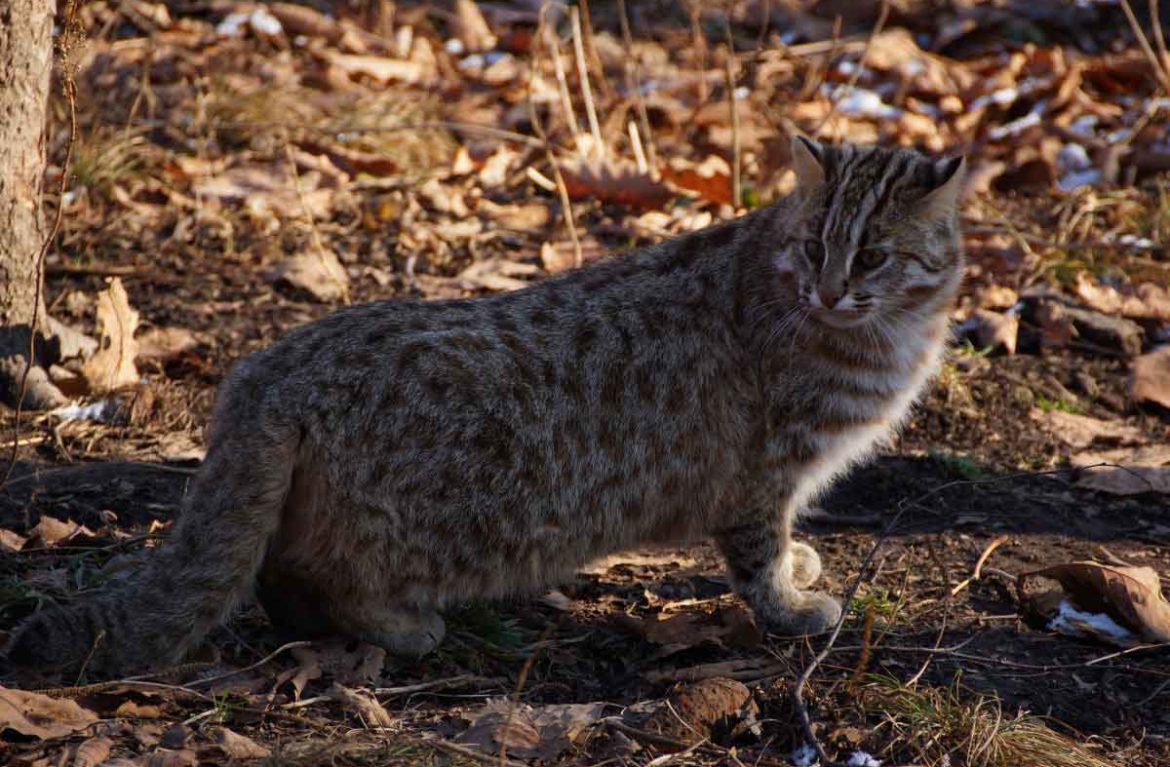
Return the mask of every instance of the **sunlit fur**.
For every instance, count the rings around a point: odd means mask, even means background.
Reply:
[[[566,577],[591,558],[650,543],[712,537],[723,552],[736,587],[764,629],[784,635],[825,631],[841,616],[836,599],[808,589],[821,572],[814,549],[791,540],[792,517],[815,493],[894,430],[937,367],[947,330],[947,311],[962,273],[955,205],[962,164],[904,152],[796,141],[793,145],[799,187],[791,197],[731,222],[609,259],[511,293],[458,301],[385,301],[344,309],[300,328],[237,365],[219,391],[207,455],[170,539],[135,577],[69,607],[38,612],[14,632],[8,658],[27,668],[113,675],[176,662],[240,600],[255,592],[271,618],[297,638],[335,632],[374,642],[403,657],[429,652],[444,635],[440,609],[455,602],[535,592]],[[889,258],[863,273],[857,260],[874,248],[885,248]]]

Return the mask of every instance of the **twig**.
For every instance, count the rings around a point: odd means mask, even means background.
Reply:
[[[888,18],[890,8],[888,0],[882,0],[879,15],[862,51],[856,67],[845,86],[834,90],[834,94],[830,102],[830,110],[811,133],[814,138],[818,136],[820,132],[836,115],[838,108],[840,94],[851,92],[856,86],[863,71],[874,40],[881,32]],[[826,67],[831,66],[831,58],[826,64]]]
[[[646,743],[678,751],[684,750],[688,748],[687,744],[667,736],[635,728],[624,723],[617,717],[605,717],[598,723]]]
[[[1163,67],[1163,71],[1170,69],[1170,57],[1167,52],[1167,48],[1161,24],[1160,13],[1160,9],[1158,0],[1148,0],[1148,6],[1155,44],[1159,55],[1159,59]]]
[[[409,685],[379,688],[375,688],[374,692],[376,695],[387,696],[401,695],[443,688],[461,686],[465,684],[481,681],[491,681],[483,677],[472,674],[464,674],[457,676]]]
[[[602,139],[584,54],[580,16],[580,8],[572,5],[570,12],[572,34],[576,66],[590,130],[594,144],[592,154],[599,158],[604,156],[604,146]]]
[[[64,24],[55,44],[55,53],[61,60],[62,86],[68,107],[69,121],[69,131],[58,189],[58,198],[53,220],[49,231],[42,242],[36,257],[32,316],[29,325],[29,338],[26,363],[22,371],[14,409],[13,432],[13,441],[8,465],[0,482],[0,491],[6,487],[18,460],[22,410],[30,373],[36,362],[36,340],[43,300],[45,263],[48,251],[57,237],[61,224],[73,153],[78,134],[76,98],[75,66],[71,59],[71,46],[78,32],[75,17],[77,6],[76,0],[67,0],[64,15]],[[37,199],[35,203],[40,204],[41,200]]]
[[[725,70],[725,76],[727,96],[730,112],[730,120],[732,135],[732,166],[731,187],[732,207],[739,210],[742,203],[741,158],[741,147],[740,124],[735,92],[735,56],[734,43],[729,17],[725,25],[725,30],[728,53]]]
[[[972,576],[962,581],[953,588],[950,593],[951,598],[957,596],[961,591],[969,586],[972,581],[977,581],[981,578],[982,567],[990,556],[995,550],[1010,538],[1005,534],[996,537],[986,546],[977,560],[973,572]]]
[[[485,763],[501,765],[501,767],[529,767],[525,763],[512,760],[496,758],[461,745],[436,738],[424,738],[422,742],[440,749]]]
[[[553,65],[563,112],[564,112],[567,126],[574,142],[574,146],[579,148],[580,127],[576,117],[567,82],[567,78],[561,57],[558,43],[550,28],[544,25],[544,9],[542,9],[540,19]]]
[[[349,288],[344,273],[344,268],[336,261],[330,262],[306,196],[304,192],[291,145],[286,136],[284,144],[285,153],[293,176],[294,186],[303,213],[307,220],[313,249],[324,271],[340,290],[343,304],[349,305],[350,301]],[[334,268],[335,263],[342,271],[340,277]]]
[[[530,68],[528,84],[528,103],[532,127],[543,150],[552,172],[562,207],[562,213],[574,250],[574,265],[579,268],[583,262],[583,254],[575,222],[575,218],[570,197],[547,134],[537,112],[533,95],[533,84],[536,68],[535,63]],[[545,15],[543,10],[539,17],[542,31],[545,21]]]
[[[644,150],[636,122],[630,120],[627,124],[631,146],[639,173],[646,174],[649,172],[649,168]]]
[[[596,47],[588,0],[578,0],[575,7],[579,7],[581,11],[584,45],[589,59],[589,63],[597,79],[600,92],[603,97],[610,100],[613,96],[613,91],[605,75],[604,67]]]
[[[1152,67],[1155,77],[1164,90],[1170,92],[1170,77],[1163,62],[1158,58],[1127,0],[1121,0],[1122,9],[1143,53]]]
[[[268,663],[286,651],[297,648],[312,645],[311,641],[301,641],[287,642],[260,660],[248,666],[208,678],[192,681],[187,687],[210,684],[254,670]]]
[[[518,675],[516,684],[513,694],[510,699],[507,715],[500,731],[506,731],[511,725],[520,697],[523,688],[539,653],[538,650],[532,652],[525,660]],[[507,741],[502,738],[500,743],[499,756],[499,763],[503,765],[507,764]],[[555,624],[549,623],[536,644],[539,645],[546,640],[555,628]]]
[[[644,96],[640,84],[642,79],[640,61],[633,53],[633,40],[626,8],[625,0],[618,0],[620,23],[626,58],[626,66],[624,70],[626,77],[626,89],[634,94],[636,108],[641,129],[641,138],[644,143],[650,173],[653,180],[658,180],[659,174],[657,156]]]

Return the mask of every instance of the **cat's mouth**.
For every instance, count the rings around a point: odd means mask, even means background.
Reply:
[[[821,323],[833,328],[844,329],[855,327],[863,323],[868,316],[868,312],[851,309],[828,309],[817,307],[810,309],[810,316]]]

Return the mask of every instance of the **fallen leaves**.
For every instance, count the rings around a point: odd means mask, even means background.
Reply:
[[[1053,604],[1051,597],[1039,597],[1029,589],[1030,579],[1041,578],[1057,581],[1078,613],[1092,615],[1101,614],[1132,632],[1144,642],[1170,642],[1170,606],[1162,595],[1159,573],[1151,567],[1129,567],[1111,566],[1089,561],[1080,561],[1045,568],[1021,574],[1016,581],[1021,594],[1021,604],[1037,609],[1037,605]],[[1074,614],[1079,629],[1092,633],[1096,638],[1120,644],[1132,644],[1131,639],[1098,627],[1094,629],[1092,622]]]
[[[0,731],[11,731],[27,737],[42,739],[63,738],[82,732],[98,721],[98,715],[70,700],[53,698],[39,693],[0,687]]]
[[[457,741],[475,746],[484,752],[494,756],[500,754],[502,748],[509,756],[526,759],[539,759],[550,762],[571,749],[576,741],[601,718],[607,704],[602,702],[578,704],[532,706],[525,704],[513,704],[506,700],[490,701],[470,718],[471,726],[460,735]]]
[[[139,314],[131,308],[126,291],[120,279],[116,277],[110,280],[106,289],[98,294],[96,316],[97,324],[98,348],[83,364],[83,375],[91,391],[95,393],[104,393],[136,385],[139,381],[139,375],[134,362],[138,349],[134,336],[139,320]]]
[[[1129,386],[1131,396],[1135,402],[1149,402],[1170,409],[1170,346],[1163,346],[1149,353],[1135,358],[1132,363]]]
[[[337,256],[332,251],[322,251],[296,254],[277,263],[264,272],[265,278],[275,285],[287,287],[295,291],[302,291],[318,301],[328,303],[345,299],[348,295],[349,277]]]
[[[361,688],[350,688],[335,682],[328,693],[331,698],[340,703],[342,707],[357,716],[367,728],[386,727],[391,727],[394,723],[393,717],[377,700],[371,691]]]

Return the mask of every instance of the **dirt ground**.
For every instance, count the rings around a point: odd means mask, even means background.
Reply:
[[[709,156],[743,163],[745,189],[762,201],[784,186],[785,160],[770,160],[780,128],[967,152],[983,182],[965,205],[971,271],[958,311],[955,351],[906,430],[873,461],[851,474],[804,516],[800,531],[823,555],[827,591],[856,590],[841,632],[801,693],[818,743],[841,763],[899,765],[1170,765],[1170,672],[1165,641],[1074,638],[1054,630],[1018,575],[1079,561],[1152,569],[1163,585],[1170,576],[1170,492],[1095,485],[1086,464],[1119,463],[1134,477],[1169,472],[1170,409],[1135,393],[1136,360],[1170,338],[1170,296],[1138,288],[1170,283],[1170,202],[1159,162],[1170,156],[1155,76],[1118,7],[1102,4],[1075,24],[1056,12],[977,3],[896,4],[885,30],[909,31],[943,68],[929,84],[867,53],[879,4],[805,12],[777,9],[765,27],[752,3],[726,16],[667,3],[630,4],[641,78],[662,83],[649,103],[659,156],[684,158],[691,173]],[[246,18],[240,36],[220,35],[219,25],[251,5],[93,4],[77,23],[80,132],[61,232],[46,264],[46,301],[53,315],[92,334],[95,296],[119,278],[142,322],[135,386],[79,395],[79,402],[111,402],[103,418],[0,413],[0,434],[17,434],[16,464],[0,495],[0,629],[132,570],[135,559],[165,536],[197,465],[214,388],[235,360],[346,301],[486,294],[558,271],[573,252],[558,192],[540,182],[556,179],[527,114],[527,66],[547,75],[544,127],[562,154],[584,260],[733,215],[722,170],[657,199],[656,180],[627,168],[638,107],[611,56],[622,40],[618,5],[594,2],[591,20],[608,86],[593,83],[612,156],[628,158],[589,177],[566,147],[587,143],[584,109],[577,132],[557,110],[552,64],[535,59],[539,29],[531,3],[481,4],[503,59],[473,61],[476,27],[455,11],[402,2],[389,20],[358,4],[317,4],[337,16],[296,16],[273,5],[282,33]],[[542,598],[463,606],[447,615],[449,637],[437,653],[413,665],[386,661],[369,646],[278,636],[253,605],[216,632],[187,665],[145,679],[99,684],[88,679],[17,681],[1,697],[22,686],[80,706],[82,725],[40,731],[0,709],[0,762],[15,764],[450,764],[800,764],[807,737],[792,698],[797,679],[828,640],[763,637],[731,590],[716,551],[700,546],[614,555]],[[1133,129],[1125,153],[1110,153],[1114,138],[1084,139],[1094,183],[1066,189],[1058,149],[1077,143],[1076,120],[1088,113],[1106,130]],[[905,111],[902,118],[850,113],[815,83],[847,84],[861,55],[872,70],[856,81]],[[743,51],[758,43],[778,54],[745,59],[732,75],[752,106],[728,141],[724,29]],[[336,255],[346,295],[322,297],[320,272],[303,284],[273,275],[292,257]],[[935,135],[906,117],[918,101],[962,99],[963,114],[944,112]],[[49,182],[60,177],[67,109],[56,102]],[[1025,96],[965,123],[980,98],[1011,87]],[[975,320],[1018,320],[1010,353]],[[406,30],[432,44],[428,54],[389,52]],[[365,59],[415,64],[423,74],[389,77]],[[559,27],[569,85],[577,88],[568,22]],[[181,329],[183,343],[154,341],[162,350],[143,351],[158,329]],[[1039,109],[1044,121],[1015,133],[995,131]],[[1087,319],[1053,320],[1053,303],[1093,315]],[[1140,303],[1106,305],[1086,284]],[[57,724],[74,714],[43,707],[36,716]],[[519,72],[486,70],[511,60]]]

